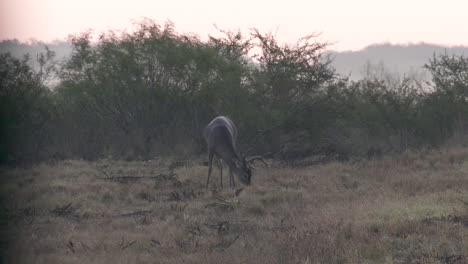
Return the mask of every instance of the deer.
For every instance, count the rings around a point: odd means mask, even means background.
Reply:
[[[237,129],[235,125],[231,119],[225,116],[218,116],[213,119],[205,128],[203,132],[208,148],[208,166],[209,166],[206,184],[206,188],[208,188],[211,174],[212,172],[212,164],[214,156],[217,156],[219,162],[220,172],[220,184],[223,189],[223,162],[229,167],[230,175],[230,180],[229,184],[231,188],[235,187],[235,182],[233,174],[236,174],[241,183],[247,185],[251,185],[252,169],[256,168],[251,164],[255,160],[260,160],[268,166],[261,156],[256,156],[249,158],[239,156],[236,149]]]

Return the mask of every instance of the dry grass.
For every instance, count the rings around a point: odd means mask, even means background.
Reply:
[[[271,168],[259,168],[254,175],[253,185],[242,190],[219,189],[216,169],[209,191],[203,187],[208,169],[201,165],[203,159],[182,162],[168,159],[149,162],[128,162],[104,160],[98,162],[66,161],[55,164],[41,164],[31,168],[2,169],[1,174],[1,224],[0,243],[4,263],[468,263],[468,149],[451,149],[439,151],[406,152],[399,156],[354,163],[333,163],[297,168],[285,167],[276,161]]]

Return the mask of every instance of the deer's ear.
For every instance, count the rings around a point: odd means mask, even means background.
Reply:
[[[242,161],[242,162],[245,166],[248,165],[249,162],[248,161],[245,156],[244,158],[243,156]]]

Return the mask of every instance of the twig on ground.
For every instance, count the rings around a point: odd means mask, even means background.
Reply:
[[[128,242],[126,242],[124,237],[123,236],[119,246],[122,251],[132,246],[132,245],[136,243],[136,240],[131,242],[126,243]]]
[[[69,241],[68,245],[67,243],[67,247],[72,251],[70,252],[75,253],[74,245],[72,241]]]
[[[152,210],[138,210],[140,211],[129,212],[131,213],[126,213],[118,215],[119,216],[125,217],[138,215],[141,216],[146,215],[152,212]]]
[[[240,205],[240,201],[237,199],[227,199],[219,195],[218,194],[215,198],[219,201],[211,203],[205,206],[205,208],[212,207],[226,207],[232,209],[239,206]]]
[[[133,241],[129,243],[120,249],[122,249],[122,251],[130,247],[137,242],[135,241]]]
[[[161,246],[161,243],[157,240],[151,239],[150,245],[153,247],[158,248],[156,247]]]
[[[84,249],[92,251],[91,248],[88,247],[84,242],[80,241],[80,243]]]
[[[105,171],[97,167],[95,167],[95,169],[103,174],[108,178],[111,178],[111,176]]]
[[[69,203],[63,206],[57,206],[55,209],[51,210],[51,214],[52,213],[59,217],[69,217],[73,218],[78,219],[78,215],[74,214],[76,208],[72,207],[72,203]]]
[[[456,199],[460,201],[465,205],[468,206],[468,202],[463,200],[459,198]]]

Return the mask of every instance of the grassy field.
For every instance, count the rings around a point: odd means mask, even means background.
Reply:
[[[92,162],[73,160],[41,164],[28,168],[1,168],[1,220],[0,246],[4,263],[468,263],[468,149],[453,149],[409,152],[374,160],[344,163],[340,162],[312,165],[312,161],[304,160],[286,164],[272,160],[270,169],[258,164],[252,186],[234,189],[219,187],[219,172],[215,167],[210,189],[204,188],[208,167],[203,166],[204,156],[190,160],[158,159],[146,162],[130,162],[107,160]],[[226,169],[224,183],[228,182]]]

